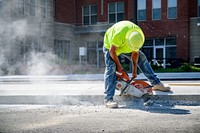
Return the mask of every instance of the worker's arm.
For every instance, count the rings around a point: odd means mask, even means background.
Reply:
[[[116,53],[117,47],[113,45],[112,45],[109,51],[110,53],[111,58],[112,58],[116,65],[116,71],[121,72],[122,72],[123,68],[120,62]]]
[[[137,76],[137,71],[138,57],[139,56],[138,52],[134,52],[133,50],[131,57],[132,61],[132,74],[133,78],[136,78]]]

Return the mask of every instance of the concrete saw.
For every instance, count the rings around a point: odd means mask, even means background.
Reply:
[[[128,96],[126,95],[134,96],[139,98],[144,96],[145,95],[149,95],[149,96],[153,95],[152,86],[146,82],[142,80],[134,80],[134,78],[130,79],[128,76],[128,75],[124,70],[122,73],[116,72],[117,80],[116,87],[116,91],[117,89],[120,93],[119,96],[123,95]]]

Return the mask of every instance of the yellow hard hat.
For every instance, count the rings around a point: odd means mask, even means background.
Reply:
[[[128,38],[128,44],[130,48],[134,51],[139,51],[139,49],[143,46],[144,42],[144,37],[141,35],[142,34],[137,31],[133,31],[128,35],[127,40]]]

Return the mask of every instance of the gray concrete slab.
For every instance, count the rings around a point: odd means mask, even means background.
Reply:
[[[22,83],[10,82],[0,83],[0,104],[63,104],[67,105],[90,104],[103,104],[104,92],[104,86],[103,81],[96,83],[96,81],[84,81],[86,82],[76,81],[56,82],[52,83],[52,82],[47,81],[45,82],[30,82]],[[183,104],[200,105],[200,84],[196,82],[190,84],[190,86],[183,86],[178,86],[178,83],[174,82],[166,82],[164,83],[170,83],[172,90],[169,92],[163,92],[155,91],[152,99],[156,101],[169,104],[173,104],[179,102],[179,104]],[[119,102],[123,102],[125,101],[129,103],[132,102],[140,103],[143,102],[142,100],[134,97],[120,97],[117,90],[114,98]]]
[[[2,96],[7,95],[5,96],[22,95],[103,95],[104,93],[104,83],[90,83],[88,80],[88,83],[81,83],[77,82],[69,83],[47,83],[49,82],[43,83],[26,83],[20,84],[16,83],[10,84],[0,84],[0,96]],[[200,95],[200,83],[169,83],[172,89],[172,91],[168,92],[154,91],[154,95]],[[118,91],[116,91],[116,95],[119,95]]]

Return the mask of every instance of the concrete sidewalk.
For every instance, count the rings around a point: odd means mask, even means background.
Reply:
[[[77,74],[73,75],[35,76],[4,76],[0,77],[0,104],[62,104],[66,105],[91,104],[103,104],[104,98],[104,91],[103,74]],[[155,91],[152,99],[157,102],[171,104],[196,105],[200,105],[200,73],[157,73],[158,77],[165,83],[167,83],[171,86],[172,90],[169,92],[163,92]],[[120,102],[124,101],[129,102],[140,102],[141,104],[142,99],[133,97],[120,97],[117,91],[116,92],[115,99]],[[137,79],[147,80],[143,74],[139,74]]]
[[[104,79],[104,74],[68,74],[66,75],[55,75],[37,76],[29,76],[23,75],[5,76],[1,76],[0,78],[0,82],[15,82],[32,81],[68,81],[103,81]],[[156,73],[161,80],[200,80],[200,72],[188,72],[186,73]],[[141,73],[140,73],[137,78],[138,79],[146,80],[146,77]],[[130,76],[131,78],[131,74],[129,74]]]
[[[59,105],[57,104],[66,105],[80,105],[103,104],[104,94],[104,85],[103,81],[77,81],[55,82],[46,81],[44,82],[5,82],[0,83],[0,104],[42,104]],[[166,83],[170,84],[172,89],[170,92],[163,92],[155,91],[153,97],[152,95],[152,100],[156,101],[157,103],[168,104],[195,105],[200,105],[200,83],[197,82],[191,83],[173,81],[163,81]],[[120,97],[117,90],[114,98],[119,102],[122,102],[134,104],[135,103],[142,103],[142,99],[133,97]]]

